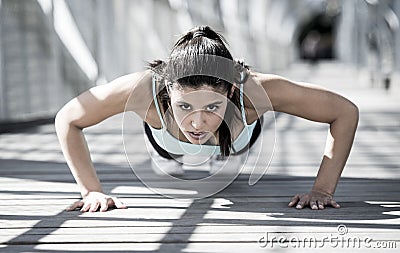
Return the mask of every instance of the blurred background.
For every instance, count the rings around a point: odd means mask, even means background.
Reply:
[[[235,58],[242,58],[257,71],[275,73],[288,68],[300,62],[314,66],[328,61],[347,65],[355,69],[366,88],[382,89],[394,94],[400,94],[399,80],[400,64],[400,32],[399,27],[400,1],[395,0],[238,0],[29,0],[0,0],[0,131],[4,132],[27,123],[51,121],[58,110],[71,98],[92,86],[104,84],[119,76],[144,69],[147,61],[160,58],[165,59],[170,49],[180,34],[197,25],[209,25],[224,35]]]

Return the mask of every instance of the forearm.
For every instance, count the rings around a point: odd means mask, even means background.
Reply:
[[[56,129],[58,138],[61,145],[62,151],[69,167],[80,189],[82,197],[85,197],[89,192],[93,191],[102,192],[102,189],[91,159],[87,143],[81,129],[63,120],[61,116],[56,119]]]
[[[350,108],[334,121],[331,123],[328,135],[323,159],[321,163],[319,171],[313,187],[313,191],[319,191],[333,195],[335,191],[338,182],[347,160],[352,146],[358,122],[358,110],[355,106]]]

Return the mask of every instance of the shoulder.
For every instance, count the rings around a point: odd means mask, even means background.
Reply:
[[[130,111],[134,112],[139,115],[143,119],[145,119],[147,115],[154,105],[153,100],[152,88],[152,84],[153,72],[150,70],[145,70],[143,71],[137,72],[125,75],[117,78],[109,83],[105,85],[104,89],[108,90],[105,94],[112,95],[115,99],[113,100],[119,100],[124,101],[124,111]]]
[[[129,96],[127,102],[127,110],[137,112],[142,111],[152,100],[152,91],[151,87],[152,81],[152,73],[149,69],[141,72],[137,72],[121,78],[126,78],[125,82],[129,89]]]
[[[268,111],[273,110],[276,99],[277,93],[275,89],[280,89],[280,83],[285,81],[286,79],[280,76],[269,74],[259,73],[261,72],[250,71],[249,76],[246,81],[244,85],[244,101],[246,109],[249,114],[254,114],[252,118],[259,118],[263,114]],[[254,116],[258,114],[258,117]]]
[[[106,84],[95,87],[93,88],[99,90],[99,99],[110,99],[114,101],[120,101],[124,103],[125,109],[123,110],[137,112],[142,110],[142,108],[146,106],[147,103],[151,102],[152,95],[151,94],[151,90],[152,72],[149,70],[145,70],[121,76],[117,78]]]
[[[135,112],[145,121],[149,116],[153,114],[152,112],[155,108],[154,106],[152,85],[153,73],[151,70],[146,70],[141,72],[140,72],[127,76],[127,81],[130,88],[130,93],[126,105],[126,110]]]
[[[258,91],[257,93],[253,92],[254,95],[252,97],[257,107],[265,111],[276,109],[283,103],[287,103],[289,99],[289,101],[302,93],[307,91],[307,89],[318,88],[308,84],[295,82],[285,77],[273,74],[268,74],[256,72],[252,72],[249,78],[246,83],[249,87],[249,89],[253,89]]]
[[[148,86],[148,83],[151,82],[151,74],[147,71],[140,71],[142,72],[137,72],[125,75],[118,77],[106,84],[93,87],[88,91],[95,91],[99,99],[105,99],[109,97],[113,98],[127,101],[128,97],[132,96],[132,95],[136,96],[136,93]]]
[[[84,128],[96,124],[109,117],[123,112],[129,110],[137,111],[144,106],[139,104],[146,103],[146,98],[145,97],[140,100],[138,98],[141,92],[146,92],[140,87],[147,87],[150,80],[146,71],[129,74],[119,77],[106,84],[95,86],[85,91],[69,101],[68,103],[61,108],[56,117],[70,122],[81,128]],[[135,104],[130,101],[136,101]]]
[[[290,83],[294,83],[293,82],[286,78],[278,75],[256,72],[252,72],[250,76],[251,76],[251,80],[257,85],[261,86],[266,92],[270,92],[276,89],[282,88],[282,84],[283,85]]]
[[[265,74],[257,74],[253,79],[255,83],[258,83],[264,90],[267,95],[273,110],[299,116],[303,118],[315,121],[329,123],[339,116],[338,115],[347,111],[356,111],[358,110],[352,102],[340,95],[321,86],[309,83],[293,81],[277,75]]]

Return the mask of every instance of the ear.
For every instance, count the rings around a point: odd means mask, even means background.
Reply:
[[[233,84],[228,94],[228,97],[231,99],[233,95],[235,90],[235,86]]]

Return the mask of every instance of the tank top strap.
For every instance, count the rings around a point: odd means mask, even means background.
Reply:
[[[243,92],[244,94],[243,89],[244,89],[243,86],[244,86],[243,83],[240,83],[240,103],[241,109],[242,119],[245,126],[247,126],[246,116],[245,111],[244,103]]]
[[[157,97],[156,87],[156,83],[154,74],[153,73],[152,80],[152,86],[153,100],[159,117],[163,128],[166,129],[166,126],[162,115],[161,112]]]

